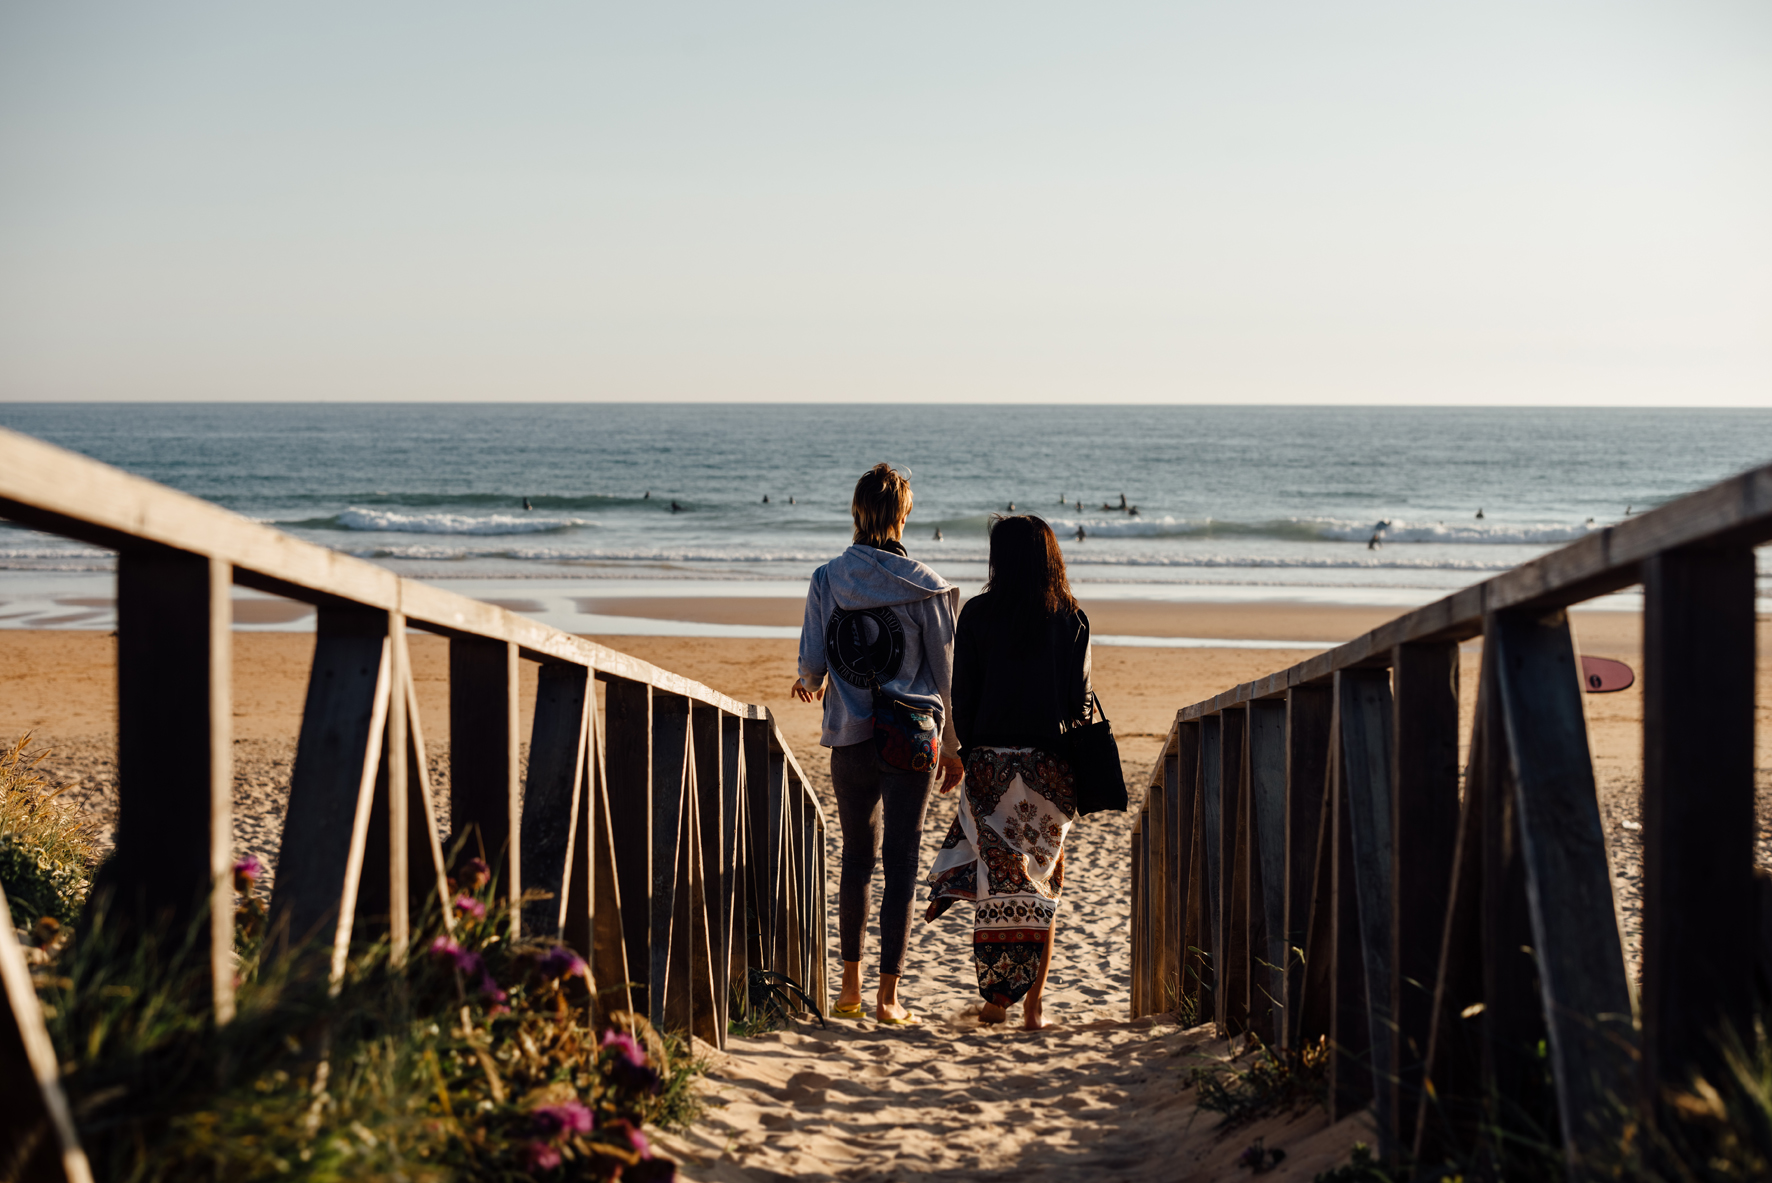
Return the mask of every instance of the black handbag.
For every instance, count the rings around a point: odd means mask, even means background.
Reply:
[[[1111,810],[1125,812],[1128,807],[1128,795],[1116,739],[1098,696],[1091,692],[1094,711],[1100,712],[1100,720],[1073,725],[1063,736],[1065,753],[1074,778],[1078,816]]]

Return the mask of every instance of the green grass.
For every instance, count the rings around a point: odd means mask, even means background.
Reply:
[[[620,1178],[629,1183],[674,1177],[675,1165],[649,1151],[646,1128],[687,1128],[702,1112],[695,1080],[703,1070],[686,1039],[657,1033],[637,1014],[604,1011],[591,994],[582,961],[551,943],[508,941],[508,913],[489,882],[467,892],[479,905],[459,910],[452,939],[435,913],[424,919],[403,964],[384,941],[359,944],[340,982],[328,983],[316,949],[260,958],[263,908],[243,879],[235,1015],[217,1028],[206,1006],[201,931],[147,931],[110,924],[102,897],[81,910],[90,882],[90,834],[45,791],[23,740],[0,754],[0,826],[7,838],[73,868],[73,881],[55,888],[71,906],[41,910],[29,874],[21,875],[14,921],[27,928],[48,914],[67,924],[33,973],[80,1136],[98,1180],[137,1183],[197,1179],[218,1183],[253,1180],[580,1180]]]
[[[1250,1037],[1250,1046],[1238,1058],[1249,1056],[1247,1063],[1214,1064],[1189,1070],[1189,1084],[1196,1088],[1197,1108],[1224,1115],[1223,1128],[1228,1130],[1270,1113],[1321,1104],[1326,1101],[1327,1041],[1322,1039],[1297,1050],[1278,1051]]]
[[[0,751],[0,886],[4,886],[13,925],[29,932],[46,916],[61,926],[73,924],[84,902],[94,854],[92,827],[79,811],[57,800],[59,793],[50,793],[36,766],[51,753],[44,749],[30,750],[31,737],[28,733]]]

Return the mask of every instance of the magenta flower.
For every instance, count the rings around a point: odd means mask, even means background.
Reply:
[[[437,936],[429,947],[430,954],[438,959],[453,962],[462,955],[464,951],[457,943],[445,936]]]
[[[458,866],[457,875],[466,891],[475,891],[485,886],[491,880],[491,870],[485,861],[479,858],[471,858]]]
[[[457,911],[476,920],[484,920],[486,913],[486,908],[484,904],[471,896],[466,894],[460,894],[454,901],[454,906]]]
[[[559,1152],[553,1146],[541,1141],[531,1141],[526,1148],[526,1158],[529,1171],[550,1171],[560,1166],[562,1160]]]
[[[232,870],[234,889],[240,892],[250,892],[256,879],[264,872],[263,864],[256,856],[248,855],[234,862]]]
[[[611,1128],[618,1130],[625,1135],[633,1151],[643,1159],[650,1159],[652,1154],[649,1142],[637,1124],[624,1119],[613,1123]]]
[[[593,1129],[594,1118],[591,1110],[576,1100],[559,1104],[541,1106],[532,1111],[537,1131],[544,1137],[555,1138],[577,1134],[588,1134]]]
[[[647,1063],[646,1055],[636,1038],[632,1034],[609,1029],[602,1038],[601,1047],[606,1049],[613,1048],[630,1064],[636,1067],[644,1067]]]
[[[588,968],[583,960],[572,950],[563,946],[556,946],[538,961],[537,967],[542,976],[551,980],[577,976],[589,981]]]

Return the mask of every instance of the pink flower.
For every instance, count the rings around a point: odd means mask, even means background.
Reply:
[[[572,950],[563,946],[556,946],[538,961],[537,967],[542,976],[549,979],[561,979],[573,976],[579,976],[589,981],[588,968],[583,960]]]
[[[457,943],[445,936],[437,936],[429,947],[430,954],[440,960],[447,960],[452,962],[463,954],[463,950]]]
[[[251,891],[255,881],[264,872],[263,864],[256,856],[248,855],[234,862],[232,870],[234,889],[243,893]]]
[[[559,1104],[541,1106],[532,1111],[537,1131],[544,1137],[552,1138],[592,1132],[594,1121],[592,1111],[578,1101],[570,1101]]]
[[[486,908],[484,904],[471,896],[466,894],[460,894],[454,901],[454,906],[457,911],[476,920],[484,920],[486,913]]]
[[[526,1148],[526,1159],[528,1167],[531,1171],[550,1171],[560,1166],[562,1160],[559,1152],[550,1144],[540,1141],[531,1141]]]
[[[601,1047],[606,1049],[613,1048],[630,1063],[636,1066],[644,1066],[646,1062],[646,1055],[636,1039],[632,1034],[609,1029],[602,1038]]]
[[[491,880],[491,871],[484,859],[472,858],[459,865],[457,870],[458,876],[466,890],[475,891],[485,886]]]
[[[650,1159],[652,1153],[650,1149],[649,1141],[637,1125],[624,1119],[612,1123],[611,1128],[619,1131],[625,1135],[631,1148],[643,1159]]]

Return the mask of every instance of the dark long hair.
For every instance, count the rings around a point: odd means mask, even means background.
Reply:
[[[989,577],[984,590],[989,593],[998,609],[1019,615],[1056,615],[1077,611],[1077,603],[1069,587],[1063,558],[1057,539],[1047,522],[1034,514],[996,518],[990,533]]]

